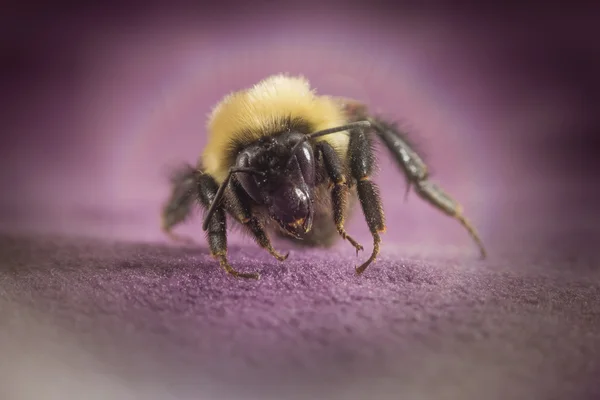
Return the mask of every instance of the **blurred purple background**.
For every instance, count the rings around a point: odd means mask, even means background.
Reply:
[[[319,93],[353,97],[406,124],[430,164],[436,180],[460,200],[490,251],[489,264],[476,263],[477,250],[461,227],[411,194],[404,204],[404,178],[383,150],[377,182],[381,183],[388,222],[380,264],[373,265],[371,282],[350,284],[353,249],[341,243],[335,250],[336,263],[325,252],[293,253],[290,270],[273,263],[252,264],[255,258],[268,259],[245,238],[232,233],[233,258],[245,268],[258,267],[268,278],[254,297],[246,284],[239,284],[249,305],[259,301],[272,288],[270,301],[285,303],[280,310],[263,309],[286,320],[285,308],[303,307],[284,296],[277,276],[283,274],[305,293],[327,294],[329,278],[348,293],[358,290],[381,301],[398,289],[407,303],[373,307],[374,338],[385,330],[385,318],[397,307],[417,317],[425,310],[438,318],[436,308],[448,296],[463,306],[460,316],[482,299],[513,293],[527,306],[533,293],[561,293],[560,276],[597,286],[573,296],[570,306],[590,305],[587,295],[599,297],[597,287],[598,192],[596,182],[600,99],[598,10],[577,6],[494,8],[490,6],[422,7],[376,2],[266,4],[225,2],[210,7],[131,5],[103,9],[92,5],[73,7],[15,5],[0,17],[0,51],[2,55],[0,165],[0,229],[5,232],[56,233],[153,244],[160,247],[136,247],[132,253],[91,245],[73,260],[111,258],[76,278],[61,269],[70,267],[68,252],[14,246],[4,264],[50,263],[47,271],[8,275],[10,299],[22,296],[33,305],[36,291],[49,300],[50,315],[80,315],[95,321],[95,312],[131,322],[150,347],[174,342],[182,350],[241,320],[255,322],[237,298],[239,287],[224,278],[207,256],[198,218],[177,231],[197,236],[201,251],[164,249],[158,242],[168,243],[159,230],[159,209],[168,194],[167,169],[182,161],[195,162],[205,142],[205,119],[212,106],[226,93],[246,87],[273,73],[305,74]],[[129,265],[160,265],[153,257],[181,268],[160,287],[150,285],[150,269],[128,271]],[[542,306],[524,316],[504,305],[490,325],[523,327]],[[410,274],[447,290],[438,298],[406,289]],[[213,331],[213,312],[197,315],[202,300],[226,303],[223,326]],[[506,273],[548,277],[548,287],[519,278],[515,287],[504,286],[495,274]],[[370,247],[364,220],[358,212],[347,228]],[[404,393],[434,399],[436,390],[423,380]],[[287,348],[281,339],[271,341],[267,333],[262,342],[254,337],[255,351]],[[189,277],[203,268],[210,269],[210,290]],[[163,321],[168,339],[149,339],[145,334]],[[496,388],[514,386],[507,375],[490,375]],[[576,326],[599,326],[597,315],[587,313]],[[389,342],[421,340],[418,332],[409,331]],[[316,308],[307,328],[329,321]],[[464,392],[456,385],[456,398],[481,398],[481,392]],[[544,337],[549,317],[530,331]],[[600,354],[597,340],[579,354]],[[361,318],[349,324],[361,333],[366,324]],[[97,285],[109,285],[113,298],[98,289]],[[480,359],[468,348],[474,370]],[[464,304],[457,288],[471,292]],[[201,286],[197,298],[183,292]],[[76,328],[88,327],[77,317],[73,317]],[[100,272],[109,267],[114,280]],[[130,290],[142,299],[133,304]],[[405,272],[390,268],[402,262]],[[400,286],[388,287],[394,275]],[[430,363],[444,365],[443,355]],[[302,270],[312,275],[304,282]],[[409,304],[421,304],[417,312]]]
[[[90,6],[71,10],[23,11],[5,22],[3,58],[8,62],[3,84],[5,121],[2,139],[2,173],[4,221],[12,220],[12,226],[91,231],[149,239],[159,238],[157,210],[166,195],[166,168],[181,161],[194,162],[204,143],[205,116],[224,94],[247,86],[273,72],[304,73],[320,93],[353,96],[389,116],[404,121],[427,156],[437,179],[462,202],[492,248],[499,225],[515,223],[518,213],[552,215],[552,219],[574,217],[563,213],[582,206],[581,180],[596,162],[590,147],[581,142],[592,136],[597,122],[592,75],[598,65],[589,46],[595,43],[591,13],[558,9],[457,10],[348,3],[343,7],[338,4],[274,9],[271,5],[235,5],[243,11],[232,13],[233,8],[131,7],[108,11]],[[442,244],[465,244],[469,242],[458,226],[412,196],[406,205],[398,199],[405,183],[383,151],[379,182],[399,182],[384,187],[385,204],[389,217],[404,222],[391,232],[410,229],[405,239]]]

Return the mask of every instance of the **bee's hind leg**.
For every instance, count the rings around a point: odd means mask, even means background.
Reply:
[[[463,207],[440,187],[429,180],[429,175],[427,166],[416,151],[408,144],[404,136],[396,126],[381,119],[373,117],[369,117],[368,119],[373,129],[389,150],[393,155],[406,176],[409,186],[413,185],[418,196],[428,202],[439,210],[459,221],[466,229],[471,237],[477,245],[480,251],[481,258],[486,258],[486,250],[476,230],[470,222],[463,214]]]
[[[170,196],[167,201],[163,206],[161,212],[161,228],[166,235],[172,240],[189,244],[195,242],[192,238],[174,233],[173,230],[176,226],[182,223],[190,217],[197,200],[196,192],[197,188],[198,171],[189,164],[184,164],[174,170],[171,176],[171,191]]]

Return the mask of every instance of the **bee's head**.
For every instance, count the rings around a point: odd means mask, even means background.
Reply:
[[[313,189],[315,185],[316,168],[313,150],[309,142],[305,141],[304,134],[293,131],[265,138],[242,151],[238,156],[236,166],[242,168],[247,168],[261,173],[243,173],[237,174],[236,178],[251,198],[259,204],[264,205],[268,211],[270,218],[277,222],[284,231],[293,236],[297,237],[311,230],[314,213],[313,200]]]
[[[313,190],[316,184],[316,165],[315,156],[310,140],[334,133],[356,128],[370,128],[370,122],[365,120],[325,129],[307,134],[292,130],[273,136],[269,136],[239,150],[235,163],[235,168],[229,173],[238,172],[236,178],[246,192],[256,203],[265,206],[271,219],[277,222],[284,231],[293,237],[299,237],[311,230],[314,214],[314,205]],[[205,219],[204,227],[206,231],[214,206],[211,207]],[[225,181],[218,192],[213,204],[217,203],[223,192]]]

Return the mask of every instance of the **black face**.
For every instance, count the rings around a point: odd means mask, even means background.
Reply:
[[[295,132],[288,132],[280,135],[266,138],[255,144],[246,148],[238,155],[236,166],[254,169],[266,173],[262,175],[240,173],[235,176],[252,199],[258,203],[266,206],[270,216],[274,220],[289,234],[296,237],[311,230],[314,213],[312,193],[315,183],[316,168],[312,146],[307,142],[303,143],[291,154],[295,145],[303,138],[303,134]]]

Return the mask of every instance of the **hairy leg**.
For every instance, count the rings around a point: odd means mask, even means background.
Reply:
[[[486,250],[476,230],[463,214],[463,207],[440,187],[429,180],[429,175],[427,166],[418,154],[411,147],[404,138],[402,134],[396,126],[381,119],[370,117],[368,119],[371,123],[374,130],[394,156],[407,178],[409,185],[413,185],[417,194],[423,199],[439,210],[459,221],[467,230],[479,248],[481,257],[486,258]]]
[[[350,170],[352,178],[356,180],[358,197],[362,207],[365,218],[373,239],[373,248],[372,253],[368,260],[355,269],[357,274],[363,273],[368,266],[374,261],[379,253],[381,240],[380,233],[385,232],[385,219],[380,195],[378,186],[370,180],[370,176],[373,171],[375,159],[374,158],[372,138],[364,128],[350,130],[350,140],[348,150]]]
[[[227,256],[227,225],[225,209],[222,204],[217,206],[207,223],[206,234],[210,249],[212,255],[219,261],[221,266],[227,273],[237,277],[245,278],[258,279],[260,274],[254,273],[244,273],[236,271],[229,263]],[[202,206],[206,209],[210,207],[216,196],[219,186],[213,178],[205,174],[200,174],[197,180],[197,191],[199,200]]]
[[[173,240],[191,243],[192,239],[188,237],[178,235],[172,232],[175,227],[188,219],[191,215],[197,199],[197,181],[199,173],[195,168],[188,164],[185,164],[175,169],[171,176],[171,192],[167,201],[163,206],[161,213],[161,229]]]
[[[343,239],[348,240],[355,248],[358,255],[359,250],[363,250],[363,246],[361,245],[347,233],[344,227],[348,198],[349,189],[344,174],[344,167],[338,155],[330,144],[324,141],[317,143],[317,155],[323,157],[323,164],[326,173],[333,185],[331,193],[334,223],[339,234]]]
[[[478,247],[482,258],[486,258],[486,251],[477,231],[464,215],[462,206],[439,186],[429,180],[429,175],[427,166],[420,156],[408,142],[396,125],[381,118],[370,115],[366,105],[353,99],[345,98],[338,98],[337,100],[346,113],[350,121],[369,120],[372,128],[393,155],[406,177],[408,184],[407,195],[411,185],[415,187],[417,195],[439,210],[459,221],[465,228]]]

